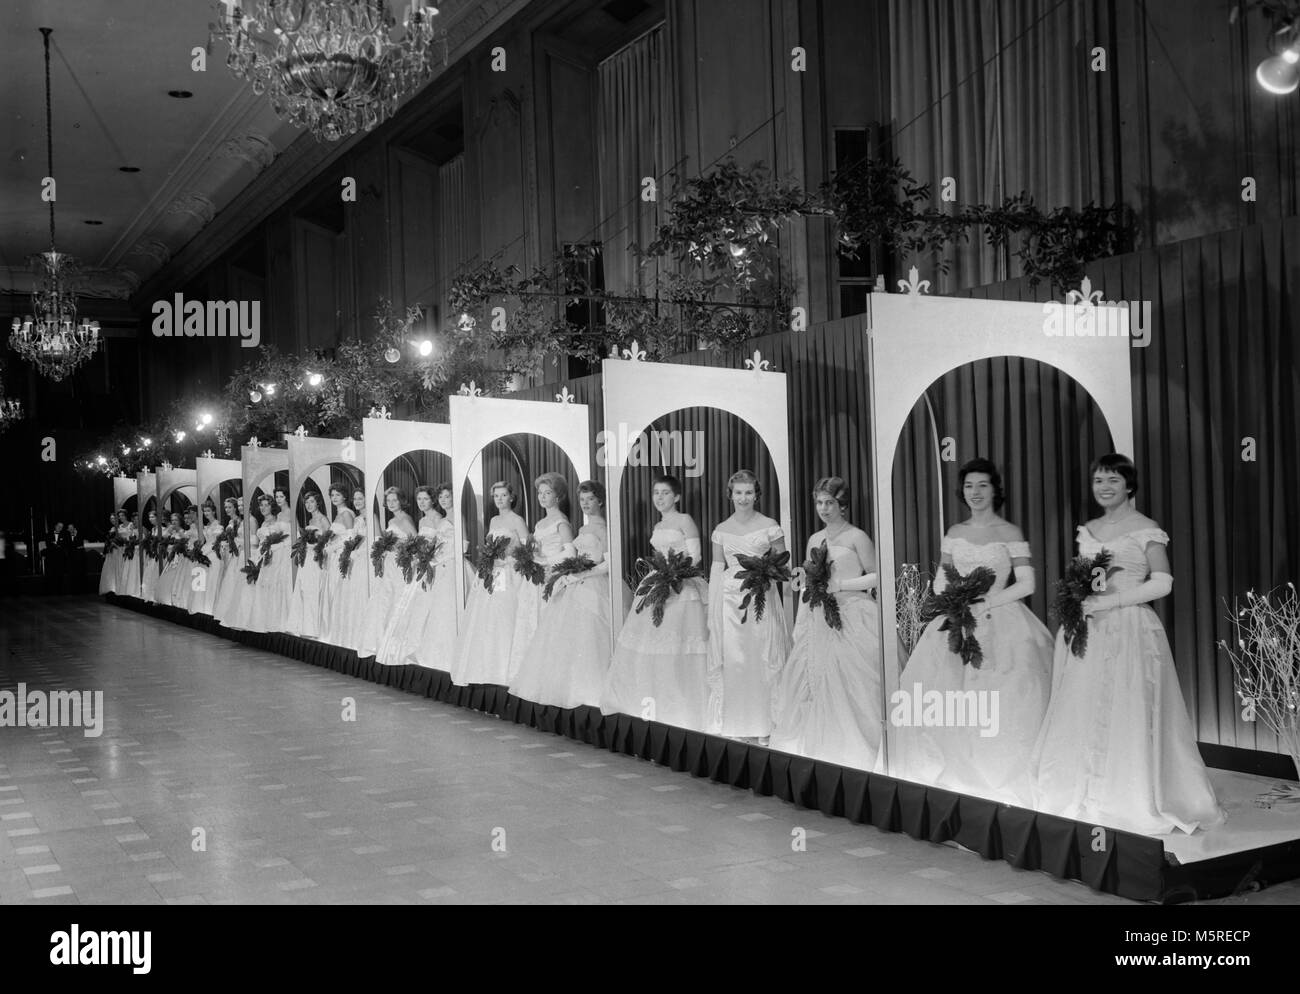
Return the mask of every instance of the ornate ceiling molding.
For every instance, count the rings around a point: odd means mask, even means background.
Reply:
[[[215,205],[207,196],[193,191],[187,191],[175,199],[166,209],[166,215],[186,215],[198,219],[201,225],[206,225],[210,223],[215,215]]]
[[[82,267],[78,270],[75,277],[77,297],[126,300],[130,299],[141,285],[141,279],[134,271],[122,268]],[[1,267],[0,272],[0,284],[5,292],[20,295],[30,294],[35,288],[36,276],[31,270],[15,267]]]
[[[217,157],[234,159],[250,164],[253,168],[255,173],[259,173],[270,165],[280,152],[271,140],[259,134],[248,134],[227,139],[217,151]]]
[[[175,253],[169,263],[149,278],[133,300],[138,303],[168,291],[169,287],[185,284],[214,262],[306,184],[363,142],[375,136],[362,133],[334,143],[317,142],[308,134],[295,132],[298,136],[218,213],[214,220]],[[449,20],[447,65],[401,108],[394,122],[400,126],[409,108],[456,67],[459,61],[490,35],[525,10],[533,0],[453,0],[442,7]],[[252,95],[251,87],[241,91],[240,100],[252,107],[247,116],[256,117],[258,111],[271,112],[265,98]],[[180,184],[169,192],[173,201],[185,186]],[[225,133],[254,131],[248,126]]]

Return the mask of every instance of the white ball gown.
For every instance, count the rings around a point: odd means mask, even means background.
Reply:
[[[442,670],[449,669],[458,644],[456,579],[455,570],[459,568],[456,552],[454,522],[449,517],[437,525],[437,536],[442,543],[434,560],[435,568],[433,584],[429,594],[429,608],[423,627],[418,635],[414,661],[423,667]]]
[[[199,554],[209,560],[210,565],[205,567],[200,563],[190,561],[191,571],[191,580],[186,583],[183,605],[189,613],[211,615],[221,574],[221,562],[215,550],[215,544],[223,530],[219,523],[213,522],[203,527]]]
[[[237,617],[242,617],[245,609],[240,606],[247,594],[245,588],[250,588],[242,571],[246,562],[244,556],[244,542],[249,525],[247,518],[241,519],[235,530],[236,550],[231,553],[227,546],[223,548],[224,563],[220,586],[214,606],[214,618],[225,627],[238,627],[233,623]]]
[[[182,547],[175,541],[182,533],[168,533],[168,553],[161,567],[155,590],[155,601],[162,605],[175,606],[182,574],[187,576],[188,572],[185,568],[189,562],[182,552]]]
[[[326,578],[325,629],[323,640],[337,646],[356,651],[359,646],[368,606],[367,582],[371,568],[368,546],[365,541],[365,521],[359,514],[350,529],[337,519],[330,526],[336,538],[331,542],[328,574]],[[346,578],[340,571],[340,558],[345,542],[359,536],[363,540],[352,552]]]
[[[445,600],[445,591],[438,588],[439,561],[445,559],[454,541],[454,522],[435,513],[438,520],[435,525],[422,520],[417,535],[439,543],[439,550],[434,560],[434,579],[427,589],[414,571],[410,582],[403,582],[400,593],[390,612],[375,652],[377,663],[388,666],[416,664],[422,638],[435,604],[435,598],[441,593]],[[454,638],[454,618],[451,633]],[[452,602],[454,608],[454,592]]]
[[[307,542],[305,560],[297,569],[297,576],[291,593],[289,610],[283,630],[289,634],[310,639],[319,639],[322,633],[325,580],[325,571],[329,564],[327,546],[326,557],[322,563],[316,563],[315,544],[321,530],[315,527],[308,527],[303,531]]]
[[[902,702],[891,702],[889,776],[1027,808],[1033,804],[1030,761],[1049,701],[1052,669],[1052,640],[1049,631],[1021,600],[992,608],[990,619],[977,609],[975,635],[984,656],[980,668],[964,665],[960,656],[950,651],[943,618],[933,619],[922,633],[899,679]],[[1029,543],[994,542],[980,547],[962,538],[944,538],[940,549],[951,557],[954,568],[963,575],[983,566],[997,574],[990,595],[1005,587],[1013,571],[1012,559],[1032,557]],[[963,702],[968,714],[960,727],[925,725],[927,696],[934,692],[944,696],[928,698],[943,701],[946,715],[946,701]]]
[[[526,653],[534,638],[541,618],[549,609],[549,603],[543,600],[544,582],[540,585],[525,581],[520,586],[508,679],[513,683]],[[548,576],[553,565],[572,552],[572,546],[561,539],[559,532],[561,524],[568,524],[567,518],[547,516],[540,521],[534,530],[534,560],[545,567]]]
[[[400,547],[410,536],[390,523],[385,532],[397,537],[397,543],[382,556],[382,575],[376,575],[373,569],[373,561],[370,557],[371,549],[358,548],[354,554],[367,553],[362,565],[372,571],[370,581],[369,597],[358,643],[358,654],[363,657],[376,656],[390,620],[406,586],[402,570],[397,564],[397,558]]]
[[[841,591],[834,594],[842,624],[838,632],[827,623],[823,608],[800,605],[787,664],[778,682],[773,701],[774,728],[770,738],[770,748],[855,769],[870,770],[876,765],[882,731],[882,668],[880,652],[880,613],[878,604],[867,591]],[[856,548],[827,543],[832,576],[858,577],[862,572]]]
[[[654,626],[651,606],[638,614],[634,608],[623,621],[599,706],[604,715],[620,713],[692,730],[705,731],[708,696],[708,585],[701,577],[684,581],[681,592],[668,597],[661,626]],[[686,536],[678,529],[659,527],[651,536],[651,546],[666,555],[670,550],[688,555]]]
[[[126,558],[124,550],[119,563],[119,572],[116,582],[116,592],[121,596],[140,597],[140,573],[141,553],[138,543],[133,550],[131,558]],[[118,532],[124,541],[130,542],[136,539],[136,532],[134,526],[129,523],[119,526]]]
[[[785,537],[780,526],[768,526],[743,535],[714,530],[711,541],[722,548],[726,565],[720,582],[709,585],[709,695],[707,727],[711,733],[730,737],[767,738],[772,731],[772,691],[785,664],[791,647],[791,635],[777,584],[769,584],[763,618],[759,620],[752,600],[742,621],[741,604],[746,594],[735,574],[741,571],[736,555],[760,557]]]
[[[156,603],[156,589],[161,570],[161,564],[157,556],[151,553],[146,553],[143,545],[137,551],[136,555],[143,558],[140,592],[141,597],[145,602]],[[158,534],[147,536],[152,542],[160,542],[161,538]]]
[[[252,594],[245,627],[248,631],[266,633],[281,631],[287,618],[292,590],[291,544],[288,539],[289,525],[277,519],[268,525],[264,524],[258,531],[259,548],[262,541],[275,534],[283,534],[285,538],[271,546],[263,557],[260,571]]]
[[[120,545],[114,544],[121,532],[118,527],[114,527],[105,542],[104,555],[98,589],[100,595],[111,593],[115,594],[119,592],[118,585],[122,569],[122,549]]]
[[[510,684],[515,632],[523,578],[514,567],[513,551],[519,545],[513,531],[488,531],[489,536],[507,535],[512,540],[503,558],[495,563],[490,591],[476,574],[472,580],[462,635],[458,642],[450,671],[453,684],[459,686],[482,684],[506,686]]]
[[[1051,700],[1032,763],[1037,809],[1091,824],[1148,835],[1170,834],[1176,829],[1188,833],[1218,825],[1225,817],[1211,786],[1182,694],[1165,630],[1149,604],[1112,608],[1090,618],[1085,656],[1077,659],[1058,632]],[[1145,529],[1102,543],[1084,527],[1079,528],[1077,542],[1081,556],[1094,557],[1107,549],[1117,572],[1107,580],[1108,592],[1120,592],[1140,586],[1150,574],[1145,550],[1150,543],[1168,545],[1169,535],[1158,529]]]
[[[510,686],[510,694],[537,704],[569,709],[581,706],[598,706],[611,661],[610,578],[607,569],[555,588],[541,617],[534,636],[527,645],[518,670]],[[576,537],[574,544],[577,554],[584,555],[598,566],[606,562],[607,545],[599,535],[584,531]]]

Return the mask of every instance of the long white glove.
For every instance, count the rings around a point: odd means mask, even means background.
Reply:
[[[948,581],[945,569],[944,564],[940,563],[933,580],[932,587],[935,594],[940,594],[948,587]]]
[[[992,592],[985,598],[983,606],[988,610],[1021,600],[1032,595],[1036,589],[1035,570],[1030,566],[1017,566],[1014,571],[1015,583],[1001,590]]]
[[[694,563],[702,563],[702,546],[699,538],[691,538],[685,540],[686,553]]]
[[[844,581],[836,581],[838,585],[838,591],[850,592],[852,591],[861,592],[873,590],[878,586],[878,573],[872,572],[856,578]]]

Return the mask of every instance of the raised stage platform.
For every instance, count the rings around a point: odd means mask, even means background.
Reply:
[[[1254,801],[1279,781],[1227,770],[1210,770],[1214,786],[1230,817],[1226,825],[1206,834],[1153,837],[1111,830],[1099,846],[1095,826],[779,752],[766,748],[622,715],[606,716],[590,706],[567,710],[539,706],[515,697],[499,686],[454,687],[447,672],[410,665],[389,668],[336,646],[278,633],[265,634],[228,630],[209,617],[109,594],[110,603],[341,673],[474,710],[701,777],[878,828],[935,843],[955,843],[987,859],[1001,859],[1018,868],[1041,870],[1061,879],[1078,880],[1099,891],[1145,902],[1177,903],[1239,895],[1300,876],[1300,803],[1286,802],[1262,809]]]

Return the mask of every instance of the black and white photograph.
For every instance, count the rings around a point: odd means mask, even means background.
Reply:
[[[141,0],[7,0],[0,94],[0,904],[42,915],[36,964],[150,969],[147,941],[115,945],[90,915],[133,905],[134,922],[197,922],[174,905],[265,906],[921,906],[992,942],[1012,926],[972,908],[1096,907],[1092,966],[1238,970],[1267,961],[1265,933],[1152,919],[1148,906],[1204,905],[1220,923],[1300,895],[1300,0]],[[216,918],[257,942],[288,921]]]

